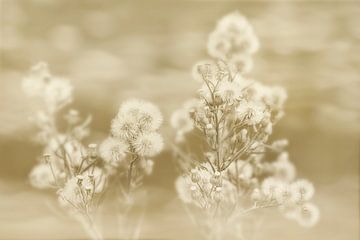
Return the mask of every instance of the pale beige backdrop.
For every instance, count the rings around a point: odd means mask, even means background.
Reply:
[[[298,167],[299,175],[313,180],[317,189],[315,201],[321,211],[321,222],[312,229],[304,229],[291,222],[285,220],[275,212],[267,216],[259,239],[330,240],[359,240],[359,196],[360,72],[360,6],[358,1],[250,1],[246,2],[224,1],[158,1],[32,0],[1,0],[0,50],[1,54],[0,94],[0,239],[68,239],[81,238],[85,236],[75,222],[54,214],[49,205],[54,204],[55,200],[52,195],[32,189],[27,180],[27,175],[40,152],[40,147],[30,142],[30,137],[34,130],[27,118],[36,107],[21,93],[20,81],[30,66],[40,61],[47,61],[54,74],[69,77],[75,86],[75,105],[83,114],[93,113],[92,136],[88,141],[103,139],[108,132],[110,119],[114,116],[121,101],[129,97],[141,97],[158,103],[167,120],[173,110],[196,91],[197,83],[191,79],[190,70],[193,63],[206,57],[205,44],[208,35],[219,17],[231,11],[238,10],[250,19],[262,43],[260,51],[256,56],[253,77],[267,83],[284,85],[289,94],[285,117],[276,128],[275,137],[288,137],[291,143],[289,149],[292,159]],[[167,150],[156,159],[155,173],[147,181],[146,185],[151,195],[142,233],[143,239],[195,239],[199,238],[176,197],[173,185],[176,174],[170,154]],[[162,131],[169,144],[173,135],[166,120]],[[112,231],[106,222],[107,236],[114,236]]]

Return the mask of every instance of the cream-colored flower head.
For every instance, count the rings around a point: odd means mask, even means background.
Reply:
[[[300,201],[298,202],[308,201],[312,198],[315,192],[315,190],[313,184],[309,181],[305,179],[300,179],[291,184],[292,192],[293,190],[295,195],[296,193],[297,199]]]
[[[105,162],[111,165],[117,166],[125,157],[129,147],[127,143],[122,140],[118,138],[110,137],[106,138],[101,144],[99,148],[99,151],[100,155]]]
[[[216,94],[219,95],[222,100],[226,102],[232,103],[237,100],[240,100],[240,98],[242,95],[242,88],[236,82],[232,81],[233,82],[228,81],[224,80],[226,81],[221,81],[218,86]]]
[[[215,58],[226,60],[231,60],[233,55],[239,55],[250,56],[258,50],[259,46],[259,42],[256,36],[252,27],[244,16],[243,16],[238,12],[234,12],[225,16],[219,20],[215,29],[209,36],[207,47],[209,55]]]
[[[299,207],[295,218],[300,225],[304,227],[311,227],[313,226],[319,221],[320,217],[320,212],[318,208],[315,204],[310,203],[306,203]]]
[[[274,197],[275,195],[276,190],[281,187],[282,187],[281,182],[279,180],[272,177],[268,177],[263,181],[261,185],[261,189],[264,195],[268,197]]]
[[[266,113],[266,109],[264,105],[260,102],[251,101],[247,101],[243,100],[244,101],[241,101],[236,109],[236,114],[240,121],[243,121],[245,124],[250,125],[254,125],[258,124],[262,121],[265,116]]]
[[[162,115],[158,107],[151,103],[141,100],[136,99],[132,99],[124,102],[121,106],[117,115],[112,121],[111,128],[112,135],[116,137],[121,138],[127,141],[132,140],[141,132],[150,131],[157,131],[161,124],[163,120]]]
[[[163,139],[161,135],[155,132],[146,132],[141,134],[137,137],[133,143],[134,148],[136,153],[141,156],[151,157],[157,155],[163,148],[164,144]]]
[[[157,106],[149,102],[137,99],[134,99],[124,102],[121,106],[118,114],[124,116],[122,115],[127,115],[131,117],[138,125],[142,130],[153,131],[158,129],[162,123],[163,119],[161,112]]]

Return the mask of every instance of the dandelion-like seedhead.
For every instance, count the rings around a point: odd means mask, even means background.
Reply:
[[[257,51],[259,47],[259,42],[252,27],[249,23],[247,19],[238,12],[234,12],[225,16],[219,20],[213,32],[210,33],[207,45],[208,54],[215,59],[220,59],[228,62],[234,70],[242,72],[249,72],[252,67],[252,59],[251,55]]]
[[[279,86],[268,86],[249,78],[244,75],[251,68],[245,66],[252,65],[252,55],[258,50],[259,44],[253,29],[245,17],[236,12],[225,16],[218,23],[214,31],[210,34],[208,42],[208,52],[212,59],[199,62],[193,67],[192,74],[195,79],[203,83],[198,92],[198,97],[189,104],[174,112],[171,118],[171,122],[176,131],[176,142],[186,143],[186,139],[191,133],[201,138],[205,146],[201,147],[203,154],[199,156],[185,152],[180,148],[174,148],[180,167],[184,172],[176,181],[175,185],[180,199],[195,211],[195,217],[202,216],[198,219],[205,228],[204,232],[206,237],[210,238],[221,233],[222,238],[238,236],[233,230],[228,228],[230,222],[236,225],[241,224],[243,218],[252,211],[264,208],[278,208],[284,216],[295,220],[306,227],[316,224],[319,215],[317,209],[310,201],[314,193],[314,187],[308,180],[296,180],[296,169],[289,159],[289,155],[285,149],[289,142],[285,139],[268,142],[274,127],[284,115],[284,105],[287,98],[286,90]],[[239,64],[234,64],[234,58],[239,58]]]
[[[158,107],[147,101],[136,99],[125,101],[121,106],[118,113],[111,123],[111,134],[99,145],[92,143],[84,146],[83,139],[89,135],[90,131],[88,127],[91,121],[91,116],[83,120],[77,109],[62,110],[68,107],[73,100],[72,96],[73,88],[69,80],[53,76],[50,72],[46,63],[40,63],[31,68],[30,73],[23,80],[23,88],[26,94],[42,102],[43,108],[38,110],[32,118],[39,130],[35,138],[43,147],[44,156],[40,159],[40,163],[33,168],[29,175],[30,184],[34,187],[40,189],[54,189],[58,197],[59,204],[74,217],[83,224],[85,229],[94,240],[103,239],[94,224],[94,217],[107,188],[113,187],[118,188],[116,192],[120,203],[125,203],[127,209],[132,201],[132,192],[140,188],[144,176],[152,174],[154,162],[150,157],[157,155],[162,149],[164,144],[161,136],[158,131],[163,119]],[[66,125],[63,132],[58,126],[58,117],[64,120]],[[65,112],[62,116],[58,116],[63,112]]]

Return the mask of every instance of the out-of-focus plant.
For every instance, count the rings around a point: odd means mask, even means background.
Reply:
[[[176,188],[179,196],[194,221],[207,239],[244,239],[246,216],[266,208],[277,208],[285,217],[296,220],[302,226],[312,226],[319,220],[319,209],[310,202],[314,194],[314,186],[307,180],[295,178],[296,170],[284,148],[289,144],[286,139],[269,142],[274,126],[284,115],[284,103],[287,97],[285,89],[277,86],[267,86],[259,82],[249,79],[246,75],[252,67],[252,54],[258,50],[259,44],[252,27],[245,18],[236,11],[222,18],[218,23],[214,31],[210,34],[207,47],[211,59],[199,62],[194,66],[193,73],[195,79],[203,83],[199,91],[199,97],[186,102],[182,108],[174,112],[171,118],[171,124],[176,130],[176,141],[179,145],[185,142],[189,131],[199,138],[204,145],[190,153],[175,145],[173,149],[183,174],[176,180]]]
[[[152,174],[153,162],[150,158],[158,154],[163,149],[163,140],[158,130],[162,122],[162,116],[158,108],[151,103],[141,100],[128,100],[122,104],[118,113],[111,124],[111,135],[101,143],[99,149],[94,142],[85,147],[83,143],[85,137],[89,135],[89,125],[91,121],[91,117],[82,120],[78,111],[73,109],[67,110],[73,99],[73,87],[68,80],[53,76],[44,62],[33,66],[28,75],[23,80],[23,88],[26,94],[37,99],[41,107],[32,118],[39,130],[34,139],[43,145],[43,155],[29,175],[31,185],[40,189],[52,189],[56,192],[60,205],[72,216],[83,224],[84,228],[92,239],[103,239],[102,235],[98,230],[94,220],[96,211],[102,202],[107,191],[112,186],[118,190],[117,200],[120,205],[124,205],[126,212],[131,208],[136,190],[140,189],[144,175]],[[122,210],[119,215],[127,214]],[[130,239],[136,236],[125,236]],[[134,229],[137,234],[140,229]]]

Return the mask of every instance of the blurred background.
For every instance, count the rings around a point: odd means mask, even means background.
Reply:
[[[81,0],[77,1],[23,0],[0,0],[1,13],[0,40],[1,61],[0,82],[0,239],[78,239],[86,237],[81,229],[74,221],[55,214],[49,206],[56,203],[55,196],[31,188],[26,177],[41,152],[41,147],[30,141],[35,129],[27,118],[37,109],[21,91],[21,80],[31,66],[40,61],[47,61],[54,75],[68,77],[75,87],[75,99],[73,107],[79,109],[84,115],[93,114],[92,135],[87,141],[99,142],[108,134],[110,122],[122,101],[130,97],[144,98],[158,104],[165,116],[165,125],[162,131],[169,144],[172,140],[173,134],[168,123],[170,114],[197,91],[198,83],[191,79],[191,67],[197,61],[206,58],[206,43],[208,34],[221,16],[237,9],[251,21],[260,40],[261,48],[255,58],[255,67],[250,77],[269,84],[280,84],[287,89],[289,97],[286,107],[286,115],[276,128],[274,138],[288,138],[290,142],[289,150],[292,161],[298,166],[298,175],[311,179],[317,188],[315,200],[321,211],[321,221],[313,229],[303,229],[294,222],[286,221],[275,211],[266,218],[258,239],[298,239],[355,240],[359,238],[360,78],[360,5],[358,1],[217,1],[119,1]],[[199,235],[190,222],[177,197],[173,187],[176,174],[171,154],[168,147],[156,160],[154,174],[145,181],[150,197],[141,235],[142,239],[198,239]],[[113,233],[109,230],[108,237],[114,237]]]

